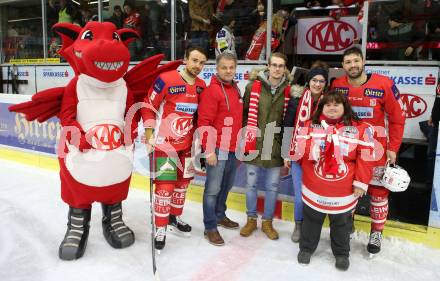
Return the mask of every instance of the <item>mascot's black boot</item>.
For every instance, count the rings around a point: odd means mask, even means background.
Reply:
[[[117,248],[124,248],[129,246],[133,244],[135,239],[133,231],[127,227],[122,219],[122,209],[121,202],[113,205],[108,205],[102,204],[102,208],[103,216],[102,221],[103,233],[107,241],[112,247]]]
[[[91,213],[91,209],[82,209],[70,207],[69,209],[68,218],[67,230],[64,238],[60,245],[59,250],[59,255],[60,259],[65,260],[73,260],[82,257],[84,253],[86,248],[89,231],[89,225]]]

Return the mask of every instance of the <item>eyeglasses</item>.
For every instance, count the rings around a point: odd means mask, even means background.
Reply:
[[[270,64],[271,67],[276,68],[285,68],[285,65],[283,64],[275,64],[274,63]]]
[[[326,82],[326,80],[312,79],[311,78],[311,82],[312,82],[316,84],[320,83],[321,84],[325,84]]]

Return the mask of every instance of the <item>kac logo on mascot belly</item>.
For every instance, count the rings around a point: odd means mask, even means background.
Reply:
[[[343,21],[338,21],[330,20],[321,22],[313,26],[307,31],[306,38],[307,41],[310,46],[315,49],[324,52],[329,52],[340,51],[350,47],[353,43],[354,38],[357,38],[357,33],[354,27],[348,23]]]
[[[187,135],[193,127],[193,117],[191,116],[186,116],[182,117],[179,117],[174,119],[171,124],[172,128],[174,134],[180,137],[183,137]]]
[[[401,94],[401,100],[403,104],[403,108],[406,113],[406,118],[415,118],[425,113],[427,109],[427,104],[425,100],[418,96],[410,94]]]
[[[112,124],[103,124],[92,127],[87,133],[91,136],[92,145],[95,149],[100,150],[104,150],[108,151],[113,150],[119,148],[122,144],[122,137],[123,135],[119,127]]]

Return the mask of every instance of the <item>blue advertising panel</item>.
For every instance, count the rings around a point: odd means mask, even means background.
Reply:
[[[56,143],[59,138],[61,126],[59,120],[56,118],[52,118],[42,123],[35,121],[30,122],[26,120],[23,114],[14,113],[8,112],[8,107],[13,104],[5,103],[0,103],[0,144],[47,153],[54,154],[56,153]]]

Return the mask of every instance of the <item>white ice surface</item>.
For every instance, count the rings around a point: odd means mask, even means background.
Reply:
[[[130,190],[129,197],[123,204],[125,221],[136,234],[136,242],[131,247],[119,250],[111,248],[103,237],[100,223],[101,213],[99,204],[94,204],[93,208],[90,234],[85,255],[77,261],[61,261],[58,257],[58,246],[65,233],[68,207],[60,198],[59,180],[58,173],[35,168],[0,159],[0,281],[33,280],[55,281],[112,280],[153,280],[151,265],[151,256],[150,227],[148,193],[138,190]],[[281,236],[278,241],[269,241],[260,230],[248,238],[241,238],[238,230],[219,229],[227,244],[222,247],[216,247],[209,244],[203,237],[202,209],[201,204],[187,201],[183,218],[193,226],[192,238],[184,238],[168,235],[166,247],[158,258],[158,264],[161,280],[204,280],[209,281],[268,280],[326,280],[372,280],[377,281],[394,280],[398,281],[417,280],[440,280],[440,251],[397,239],[386,239],[381,254],[373,259],[367,259],[365,247],[367,236],[363,233],[358,234],[351,242],[351,267],[346,273],[335,270],[333,257],[330,248],[328,230],[324,228],[319,246],[308,266],[299,266],[296,260],[298,245],[289,241],[293,223],[276,220],[275,225]],[[242,225],[245,223],[245,214],[234,211],[228,211],[228,216]]]

